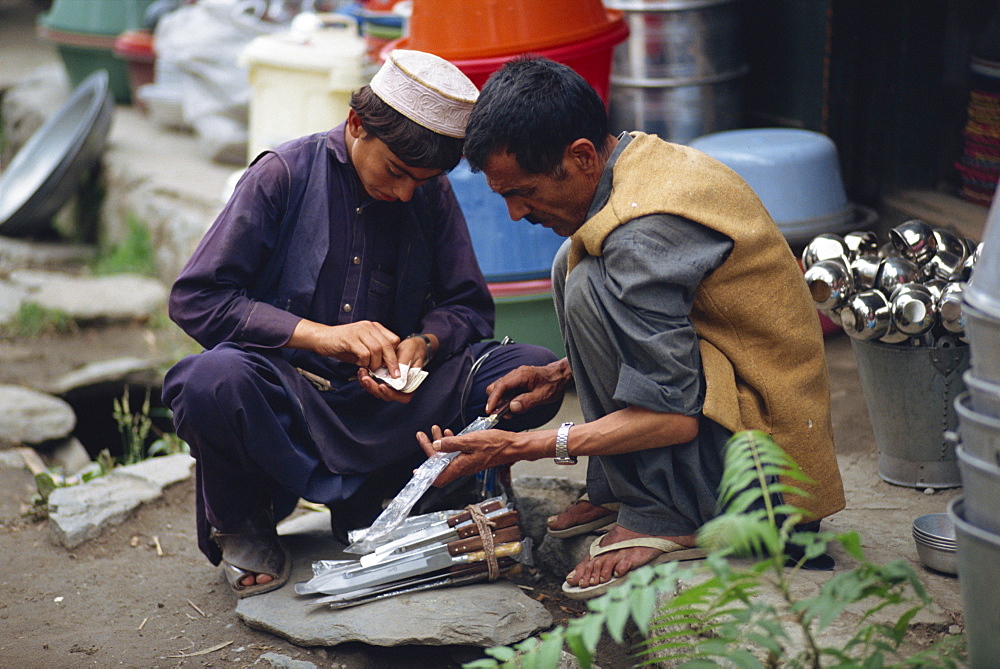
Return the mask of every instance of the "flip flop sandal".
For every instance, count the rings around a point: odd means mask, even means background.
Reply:
[[[222,565],[223,571],[230,586],[237,597],[242,598],[275,590],[287,583],[291,572],[292,560],[289,552],[272,528],[271,532],[256,530],[239,533],[221,533],[213,529],[211,536],[223,552]],[[257,574],[267,574],[273,578],[266,584],[242,585],[239,580]]]
[[[593,540],[588,554],[593,558],[599,555],[631,547],[646,547],[664,551],[652,560],[643,566],[661,564],[667,562],[700,559],[705,557],[705,552],[699,548],[688,548],[669,540],[658,537],[641,537],[603,546],[599,545],[605,534]],[[614,576],[609,581],[585,587],[573,586],[564,581],[562,585],[562,591],[567,597],[577,600],[586,600],[599,596],[613,587],[619,585],[628,577],[627,573],[620,576]]]
[[[616,522],[620,504],[616,502],[599,505],[614,512],[591,521],[561,529],[554,529],[547,527],[547,534],[555,538],[563,539],[586,534],[607,526]],[[572,503],[575,504],[581,502],[589,502],[589,496],[585,493]],[[547,523],[551,522],[559,516],[557,515],[548,517]]]

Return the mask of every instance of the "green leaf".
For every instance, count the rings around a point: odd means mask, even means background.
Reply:
[[[500,665],[494,660],[484,658],[479,660],[463,664],[463,668],[468,669],[497,669]]]
[[[511,660],[518,654],[513,649],[505,646],[496,646],[486,650],[486,653],[501,662],[506,662]]]
[[[52,492],[58,487],[59,487],[51,473],[46,470],[35,475],[34,480],[38,491],[43,500],[47,501]]]
[[[624,629],[629,619],[630,609],[630,602],[618,599],[611,602],[606,612],[606,626],[609,633],[616,642],[621,643],[623,640]]]
[[[561,659],[564,639],[561,628],[548,633],[542,634],[542,643],[532,655],[532,659],[536,666],[542,668],[556,667]]]

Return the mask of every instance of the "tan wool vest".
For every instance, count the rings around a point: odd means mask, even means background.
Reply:
[[[732,254],[697,288],[691,317],[699,337],[706,387],[704,414],[733,432],[754,428],[769,433],[815,483],[788,482],[807,490],[809,497],[788,496],[786,501],[806,509],[813,519],[830,515],[845,507],[844,491],[833,445],[828,373],[818,315],[798,265],[783,236],[752,189],[731,169],[701,152],[642,133],[633,133],[633,139],[614,164],[613,188],[608,203],[573,235],[569,258],[569,272],[584,255],[601,256],[604,240],[611,231],[635,218],[656,214],[670,214],[684,217],[728,236],[733,242]]]

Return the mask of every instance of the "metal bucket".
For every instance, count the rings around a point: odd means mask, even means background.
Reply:
[[[668,141],[683,143],[707,133],[740,127],[740,78],[748,71],[740,51],[739,14],[734,0],[605,0],[606,8],[623,10],[630,33],[629,39],[616,47],[612,68],[609,113],[612,132],[638,130],[657,134]]]
[[[958,440],[968,454],[974,457],[991,462],[1000,463],[1000,419],[983,413],[975,408],[973,397],[969,392],[964,392],[957,397],[954,405],[959,419]],[[964,376],[968,384],[969,376],[966,372]]]
[[[966,294],[961,312],[965,323],[965,331],[973,351],[973,363],[976,375],[981,379],[1000,385],[1000,312],[996,315],[992,315],[977,308],[970,300],[970,296]]]
[[[965,500],[958,496],[948,504],[948,513],[955,525],[957,546],[957,567],[965,624],[965,632],[969,661],[968,666],[974,669],[995,667],[1000,656],[1000,635],[996,634],[1000,626],[1000,588],[996,587],[1000,579],[1000,537],[975,526],[966,519]]]
[[[995,459],[988,461],[971,455],[960,443],[956,450],[962,480],[966,514],[969,522],[982,529],[995,533],[1000,533],[1000,516],[996,513],[1000,505],[1000,470]]]
[[[970,405],[973,411],[986,417],[993,418],[997,426],[994,429],[1000,438],[1000,384],[982,379],[975,373],[976,368],[974,362],[972,367],[962,376],[970,396]],[[977,349],[973,347],[971,352],[974,360],[978,349]]]
[[[858,369],[878,449],[878,473],[883,480],[897,485],[919,488],[951,488],[961,486],[961,478],[956,459],[954,444],[945,435],[955,430],[958,422],[953,404],[956,396],[964,390],[962,374],[969,367],[970,353],[968,346],[948,344],[935,347],[917,347],[888,344],[875,341],[852,339],[851,343],[857,360]]]

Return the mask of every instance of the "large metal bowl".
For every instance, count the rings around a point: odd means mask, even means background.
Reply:
[[[11,236],[27,236],[48,231],[53,217],[75,192],[87,172],[101,159],[115,104],[109,90],[109,76],[103,69],[88,76],[74,91],[66,103],[31,136],[0,176],[0,234]]]
[[[953,575],[957,574],[957,543],[954,523],[947,513],[936,513],[921,516],[914,520],[912,529],[918,556],[921,562],[926,566],[937,571]]]

